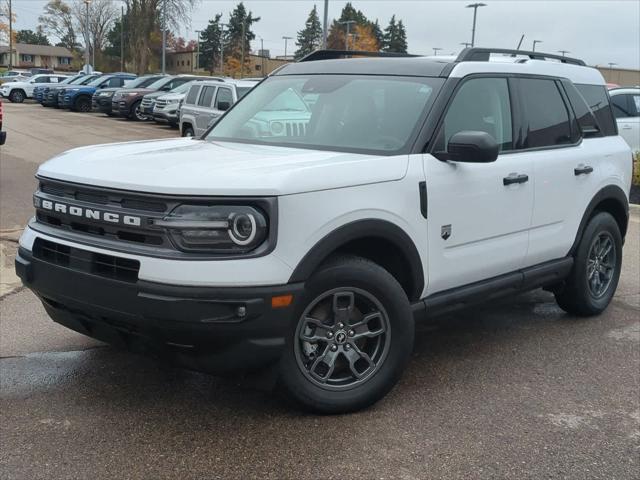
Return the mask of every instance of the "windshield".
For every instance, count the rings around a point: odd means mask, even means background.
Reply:
[[[73,77],[68,77],[58,83],[62,84],[71,84],[73,83],[81,77],[75,76]]]
[[[193,84],[202,80],[195,80],[183,84],[171,90],[170,93],[175,94],[182,94],[187,92]]]
[[[207,136],[208,140],[228,141],[341,151],[384,154],[394,154],[406,148],[409,142],[420,126],[418,121],[432,102],[444,80],[437,78],[403,77],[393,76],[327,75],[295,76],[273,76],[256,88],[216,123]]]
[[[236,87],[236,90],[238,98],[239,99],[245,96],[253,87]]]
[[[94,86],[98,86],[105,80],[111,77],[108,76],[100,76],[91,81],[87,84],[85,85],[93,87]]]
[[[155,90],[158,90],[163,86],[169,81],[170,81],[172,77],[166,76],[162,77],[161,77],[152,83],[147,86],[147,88]]]
[[[142,77],[139,77],[129,83],[125,88],[145,88],[156,81],[160,77],[154,76],[146,76]]]

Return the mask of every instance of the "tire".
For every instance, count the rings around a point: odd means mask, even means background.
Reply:
[[[146,116],[142,115],[142,114],[139,110],[140,104],[141,106],[141,101],[136,101],[131,107],[130,112],[127,118],[131,120],[140,121],[144,121],[146,120]]]
[[[80,97],[74,101],[73,110],[84,113],[91,112],[92,109],[91,100],[85,97]]]
[[[617,288],[622,264],[622,238],[619,227],[612,215],[606,212],[601,212],[595,214],[588,222],[575,254],[573,268],[565,283],[564,287],[555,293],[555,297],[558,304],[565,312],[575,315],[585,317],[597,315],[603,312],[609,304]]]
[[[393,276],[374,262],[355,256],[335,257],[322,266],[306,283],[304,292],[297,302],[295,314],[287,334],[285,349],[279,365],[279,382],[286,394],[305,409],[316,413],[335,414],[355,411],[368,407],[386,395],[398,381],[410,358],[414,339],[414,323],[409,302],[403,289]],[[301,337],[311,338],[315,341],[305,341]]]
[[[8,97],[11,102],[14,103],[23,103],[26,97],[26,93],[22,90],[16,89],[18,90],[12,90]]]
[[[183,137],[194,137],[195,135],[193,128],[190,126],[188,125],[183,127],[182,136]]]

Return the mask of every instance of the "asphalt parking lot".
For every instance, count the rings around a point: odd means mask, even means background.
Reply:
[[[638,479],[640,470],[640,209],[633,210],[625,251],[622,277],[615,299],[605,314],[588,320],[569,317],[556,306],[551,294],[538,291],[486,307],[441,318],[435,324],[419,325],[413,359],[400,384],[382,401],[367,411],[345,416],[322,417],[303,414],[252,379],[218,378],[172,368],[145,357],[116,350],[52,323],[32,293],[20,287],[11,271],[17,236],[30,215],[35,169],[46,159],[69,148],[96,143],[177,136],[177,130],[110,118],[95,114],[68,113],[31,104],[5,104],[5,122],[9,142],[0,148],[0,237],[2,257],[0,307],[0,479],[73,478],[275,478],[419,478],[503,478]]]

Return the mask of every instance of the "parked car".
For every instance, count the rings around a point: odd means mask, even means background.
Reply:
[[[151,351],[189,368],[215,372],[268,368],[285,393],[306,409],[323,413],[343,413],[366,408],[390,392],[411,360],[416,322],[451,310],[542,287],[554,294],[557,304],[573,318],[598,316],[608,308],[618,285],[629,218],[632,154],[627,144],[618,134],[602,74],[581,60],[538,52],[468,47],[454,60],[403,57],[335,59],[345,52],[317,51],[276,71],[226,112],[203,139],[179,138],[93,146],[68,151],[39,166],[34,200],[35,214],[21,235],[15,263],[17,275],[38,297],[52,320],[91,337],[140,351]],[[254,128],[251,122],[292,91],[302,98],[316,96],[307,127],[278,137]],[[207,81],[190,89],[209,106],[226,84]],[[584,100],[599,97],[592,110]]]
[[[137,78],[132,74],[120,74],[113,74],[101,75],[86,85],[78,85],[71,88],[61,89],[58,94],[58,104],[63,108],[68,108],[74,111],[86,112],[90,112],[92,108],[92,96],[96,91],[109,88],[122,88],[125,82]]]
[[[7,82],[24,81],[28,79],[32,75],[28,71],[18,70],[10,70],[0,74],[0,85]]]
[[[42,74],[38,75],[35,75],[27,80],[20,82],[13,82],[5,83],[0,86],[0,96],[7,98],[13,103],[22,103],[25,99],[33,97],[33,91],[36,86],[43,84],[58,84],[64,80],[69,76],[54,74]]]
[[[640,151],[640,87],[623,87],[609,90],[613,112],[617,122],[620,135],[624,138],[634,152]]]
[[[229,80],[224,82],[216,81],[197,82],[191,86],[181,106],[179,123],[181,135],[187,137],[195,136],[199,137],[206,131],[208,127],[237,101],[252,89],[259,82],[255,81]]]
[[[122,89],[129,89],[144,88],[163,77],[162,75],[146,75],[127,82],[121,88],[107,88],[95,91],[92,100],[92,106],[94,111],[98,111],[104,113],[109,116],[114,116],[112,109],[112,100],[115,93]]]
[[[29,73],[32,75],[45,74],[55,74],[54,70],[47,68],[43,68],[35,67],[37,68],[33,68],[29,69]]]
[[[54,83],[40,84],[34,88],[33,93],[33,99],[38,103],[42,104],[45,98],[46,92],[47,94],[52,84],[61,86],[63,85],[67,85],[76,80],[83,77],[80,75],[75,76],[71,76],[66,78],[62,81],[55,84]]]
[[[59,97],[58,96],[61,90],[75,88],[78,86],[86,85],[100,76],[92,74],[90,75],[80,75],[67,84],[51,84],[45,87],[43,94],[42,105],[45,107],[51,107],[60,108],[58,101]]]
[[[6,132],[4,132],[2,128],[3,120],[3,103],[0,99],[0,145],[3,145],[6,141]]]
[[[207,81],[203,78],[185,83],[175,88],[169,92],[158,96],[154,99],[152,116],[155,121],[159,123],[167,123],[172,127],[177,127],[179,124],[179,105],[192,85],[197,82]]]
[[[154,96],[148,96],[146,101],[143,106],[143,97],[158,91],[158,96],[168,92],[181,85],[200,77],[191,75],[178,75],[176,76],[166,76],[149,85],[145,88],[129,89],[124,89],[114,95],[113,104],[113,111],[118,111],[120,116],[134,120],[145,120],[151,117],[153,110],[153,100]]]

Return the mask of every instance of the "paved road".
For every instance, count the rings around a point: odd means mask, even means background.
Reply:
[[[635,209],[625,249],[623,277],[617,295],[607,313],[585,321],[562,314],[548,293],[536,292],[483,308],[443,318],[435,325],[420,325],[413,359],[402,381],[386,399],[367,411],[345,416],[321,417],[302,414],[251,379],[222,379],[162,366],[147,358],[113,349],[53,324],[29,290],[20,290],[0,298],[0,479],[72,478],[276,478],[505,478],[638,479],[640,466],[640,213]],[[172,135],[172,131],[91,116],[51,112],[32,105],[7,105],[9,144],[1,150],[2,229],[21,225],[30,213],[33,168],[47,156],[73,146],[99,141]],[[75,129],[75,134],[44,144],[17,131],[56,133],[55,125]]]

